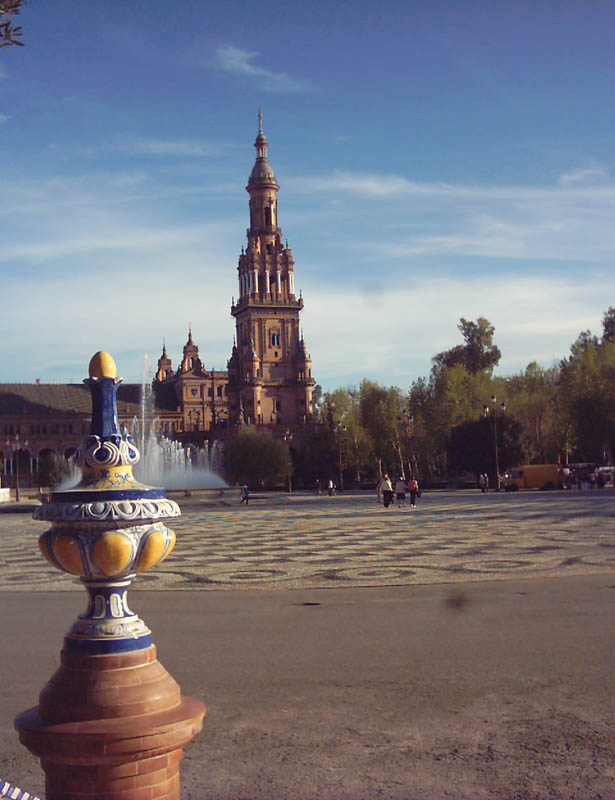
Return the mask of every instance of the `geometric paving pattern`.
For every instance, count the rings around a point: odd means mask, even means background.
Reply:
[[[198,506],[193,496],[182,509],[182,517],[170,523],[178,536],[175,550],[161,566],[138,577],[131,589],[203,590],[352,587],[436,583],[459,583],[478,580],[585,574],[615,570],[615,491],[607,489],[588,492],[491,493],[483,495],[476,492],[424,493],[417,510],[379,507],[373,494],[342,495],[331,498],[310,495],[274,496],[262,502],[254,494],[250,506]],[[38,551],[37,540],[47,524],[35,522],[23,514],[0,514],[0,590],[82,590],[78,581],[49,567]]]

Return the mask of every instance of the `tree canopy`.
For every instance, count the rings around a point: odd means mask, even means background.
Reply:
[[[22,27],[13,25],[13,17],[19,14],[26,0],[0,0],[0,47],[6,47],[15,45],[23,47],[23,43],[20,39],[22,35]]]
[[[476,374],[480,372],[491,372],[499,362],[501,355],[499,348],[493,344],[493,339],[495,328],[485,317],[479,317],[475,322],[467,320],[462,317],[458,326],[464,340],[464,345],[455,345],[452,349],[436,354],[433,358],[434,369],[437,370],[446,367],[463,366],[470,374]]]
[[[312,478],[338,474],[340,455],[345,483],[375,481],[382,472],[416,474],[426,481],[485,472],[495,474],[495,449],[493,416],[483,419],[483,408],[496,396],[499,461],[500,471],[523,463],[590,462],[612,463],[615,449],[615,308],[611,307],[603,314],[601,337],[583,330],[572,344],[569,355],[558,364],[545,369],[533,360],[522,372],[504,377],[492,375],[502,353],[494,343],[494,326],[483,316],[472,322],[462,317],[458,327],[464,342],[435,355],[430,376],[415,379],[407,392],[365,379],[359,387],[339,388],[320,397],[319,419],[322,424],[315,429],[311,454],[305,465],[297,463],[298,473],[307,470]]]
[[[247,427],[240,430],[237,435],[231,438],[226,442],[224,452],[224,469],[227,479],[232,483],[246,484],[252,487],[272,487],[285,482],[290,466],[288,448],[284,442],[274,438],[270,432],[259,430],[253,427]]]

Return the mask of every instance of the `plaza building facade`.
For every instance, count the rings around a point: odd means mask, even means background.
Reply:
[[[259,111],[259,131],[255,142],[256,158],[246,189],[249,195],[249,225],[246,244],[241,250],[238,265],[238,293],[229,310],[235,321],[235,340],[226,370],[207,370],[189,326],[187,340],[176,369],[164,343],[152,383],[152,417],[159,433],[197,447],[209,438],[225,439],[244,424],[265,427],[281,438],[291,432],[300,447],[301,435],[313,421],[312,393],[315,382],[300,323],[303,298],[295,293],[294,259],[288,243],[284,242],[278,216],[278,182],[268,159],[268,145]],[[53,455],[71,457],[88,431],[90,412],[89,391],[79,384],[43,384],[39,381],[32,384],[0,384],[0,471],[3,486],[14,485],[19,470],[23,486],[36,483],[41,460]],[[132,430],[141,412],[141,386],[123,383],[118,394],[118,413],[121,425]]]

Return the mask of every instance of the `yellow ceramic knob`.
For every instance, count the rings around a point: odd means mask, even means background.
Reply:
[[[138,572],[143,572],[148,570],[157,564],[164,554],[167,543],[167,538],[163,532],[157,530],[149,535],[142,549],[141,556],[138,567]]]
[[[110,577],[119,575],[129,566],[132,559],[133,551],[132,545],[129,537],[119,533],[109,533],[101,536],[96,543],[93,549],[94,558],[98,566],[103,573]]]
[[[55,556],[65,571],[77,575],[84,575],[85,572],[80,548],[78,540],[69,534],[61,534],[55,538],[53,549]]]
[[[103,351],[98,351],[91,359],[89,366],[89,374],[90,378],[117,378],[117,368],[114,359],[110,354]]]

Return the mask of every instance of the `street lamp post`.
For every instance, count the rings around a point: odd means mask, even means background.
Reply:
[[[495,470],[496,476],[496,484],[495,488],[499,493],[500,489],[499,454],[498,450],[497,427],[497,417],[498,411],[496,394],[492,395],[490,401],[492,406],[486,405],[483,408],[483,416],[488,417],[493,410],[494,431]],[[506,411],[506,406],[505,402],[501,402],[500,408],[501,415]]]
[[[333,413],[335,409],[335,403],[333,400],[329,400],[327,404],[328,410],[328,425],[334,437],[336,438],[338,446],[338,459],[339,485],[340,491],[343,492],[342,453],[341,432],[346,430],[341,421],[335,422],[334,420]]]
[[[346,427],[341,424],[343,423],[338,422],[336,427],[338,443],[338,454],[339,476],[339,481],[340,491],[343,492],[344,490],[343,476],[342,461],[342,441],[341,434],[346,431]]]
[[[287,479],[288,491],[289,495],[292,491],[291,474],[292,469],[291,462],[290,443],[293,438],[292,432],[287,428],[283,437],[283,441],[287,444],[288,452],[288,466]]]

